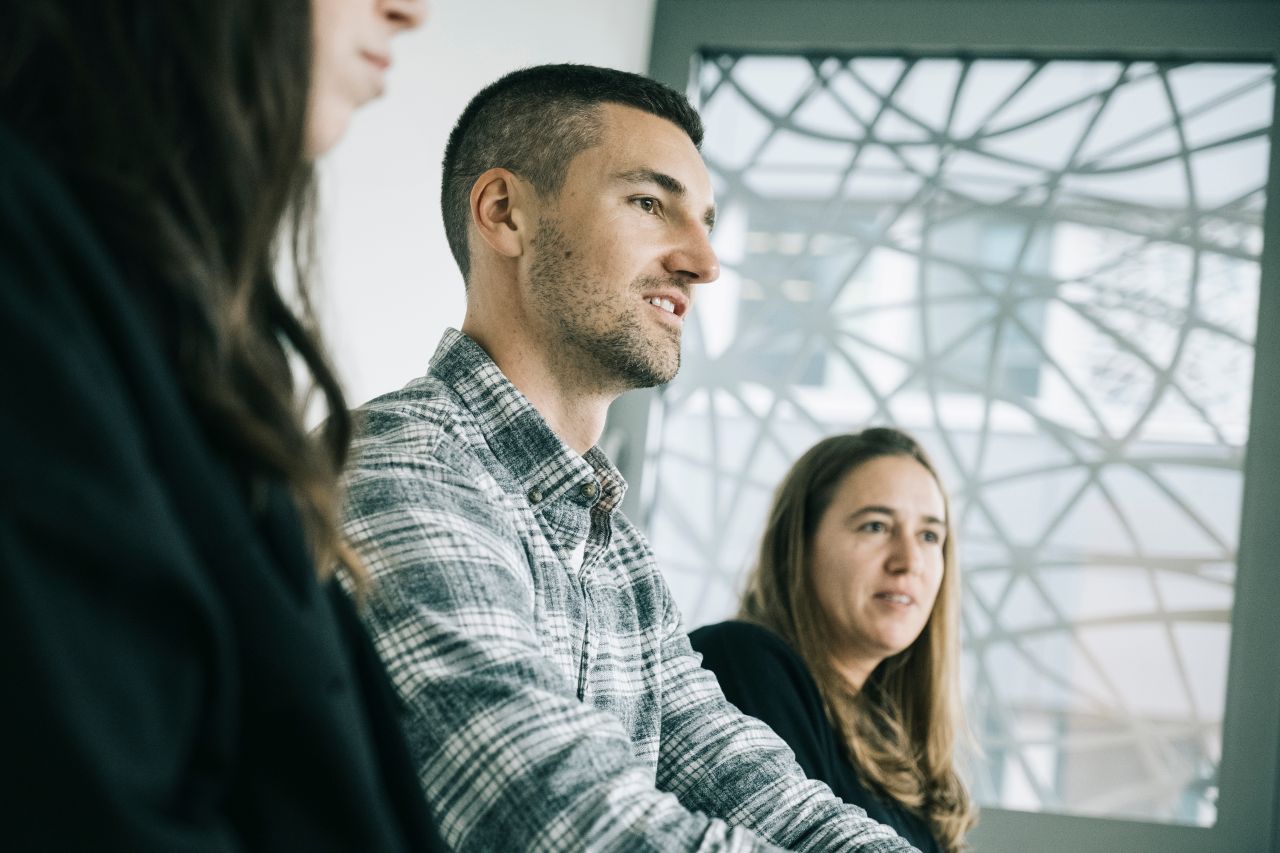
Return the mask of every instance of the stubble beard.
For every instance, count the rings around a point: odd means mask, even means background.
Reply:
[[[676,328],[652,328],[646,332],[640,293],[663,283],[660,279],[645,277],[635,279],[625,293],[585,291],[589,278],[555,219],[543,219],[532,241],[536,255],[530,269],[530,290],[539,312],[555,340],[548,341],[550,358],[563,378],[587,390],[617,393],[669,383],[679,370],[681,332]]]

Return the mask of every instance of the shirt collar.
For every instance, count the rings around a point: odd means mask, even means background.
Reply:
[[[563,497],[610,512],[621,504],[627,485],[620,472],[597,446],[582,455],[570,448],[551,428],[525,396],[511,383],[479,344],[457,329],[447,328],[430,363],[429,374],[452,389],[473,416],[491,451],[535,509],[552,505]]]

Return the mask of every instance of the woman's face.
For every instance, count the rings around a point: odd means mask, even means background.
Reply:
[[[930,616],[944,574],[943,546],[947,532],[945,501],[935,478],[924,466],[908,455],[879,456],[854,469],[841,481],[816,530],[811,545],[810,568],[817,604],[837,642],[832,661],[857,689],[881,661],[908,648],[921,633]]]
[[[426,17],[426,0],[312,0],[315,55],[307,123],[307,153],[312,159],[326,152],[341,138],[354,110],[383,93],[386,72],[391,63],[391,40],[399,33],[419,26]]]

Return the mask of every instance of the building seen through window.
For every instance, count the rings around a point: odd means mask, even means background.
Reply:
[[[644,521],[690,627],[730,615],[773,487],[792,460],[823,435],[885,422],[910,430],[929,448],[953,494],[965,575],[964,626],[968,711],[984,751],[970,771],[980,802],[1011,808],[1205,826],[1214,824],[1257,310],[1275,70],[1270,64],[875,56],[712,54],[702,55],[690,88],[708,124],[705,152],[722,210],[715,238],[724,278],[700,293],[680,375],[660,394],[648,434]]]

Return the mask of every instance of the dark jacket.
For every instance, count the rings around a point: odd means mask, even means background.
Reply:
[[[863,807],[871,818],[890,826],[923,853],[936,853],[939,849],[926,823],[896,802],[876,795],[864,785],[826,714],[818,687],[802,658],[776,634],[760,626],[740,621],[729,621],[693,630],[690,637],[694,649],[703,655],[702,667],[714,672],[727,699],[742,711],[765,722],[790,746],[807,777],[825,782],[841,800]]]
[[[367,851],[431,850],[438,846],[399,728],[398,707],[372,648],[341,589],[319,585],[292,503],[282,485],[265,489],[252,509],[243,488],[206,438],[109,254],[61,183],[8,131],[0,126],[0,575],[0,739],[0,797],[6,816],[0,846],[7,850],[228,851],[232,850]]]

